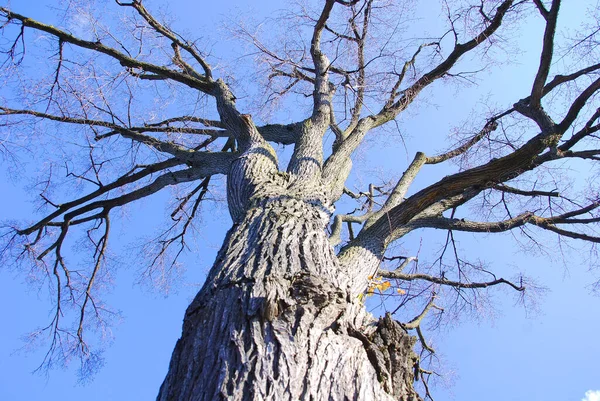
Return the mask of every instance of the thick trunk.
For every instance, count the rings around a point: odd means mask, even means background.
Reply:
[[[310,202],[281,196],[261,201],[250,209],[242,220],[231,229],[204,286],[186,312],[182,336],[177,342],[167,376],[161,388],[158,400],[310,400],[418,400],[411,384],[417,357],[412,350],[414,341],[398,324],[388,317],[375,321],[364,309],[357,298],[341,286],[339,263],[329,243],[325,229],[329,214]]]

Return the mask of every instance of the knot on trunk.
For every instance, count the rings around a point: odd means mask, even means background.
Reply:
[[[293,278],[291,289],[291,297],[299,304],[306,304],[311,303],[318,307],[322,307],[330,304],[341,303],[345,300],[345,294],[342,290],[326,279],[322,277],[307,273],[300,273]]]
[[[402,401],[420,401],[421,399],[414,389],[415,372],[418,368],[418,357],[413,350],[416,338],[408,334],[404,328],[388,314],[378,320],[375,332],[368,336],[355,329],[350,329],[348,333],[362,341],[370,361],[377,373],[380,381],[387,392],[397,397]]]
[[[255,289],[260,287],[262,292],[264,292],[264,297],[254,298],[260,301],[260,313],[263,318],[268,321],[272,321],[288,308],[295,305],[302,306],[303,309],[312,309],[321,310],[329,306],[340,305],[345,302],[346,294],[332,283],[325,278],[311,274],[305,273],[301,273],[294,276],[292,280],[286,278],[273,275],[266,277],[262,286],[255,286]]]

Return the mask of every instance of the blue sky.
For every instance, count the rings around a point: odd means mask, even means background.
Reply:
[[[495,262],[499,269],[514,270],[522,267],[550,290],[539,300],[539,312],[528,312],[515,304],[515,296],[507,291],[497,291],[497,313],[492,317],[468,318],[430,334],[442,359],[445,385],[437,386],[434,394],[437,401],[481,399],[494,400],[578,400],[598,401],[600,396],[592,391],[600,390],[600,343],[596,340],[600,327],[600,298],[589,294],[589,285],[599,278],[599,272],[590,272],[576,251],[564,262],[555,255],[548,257],[529,253],[515,245],[508,233],[502,236],[460,236],[461,247]],[[205,223],[197,252],[187,257],[188,279],[168,298],[135,284],[136,267],[126,267],[119,272],[107,301],[120,310],[122,321],[114,327],[114,339],[106,346],[104,366],[88,384],[78,384],[75,369],[53,370],[47,375],[31,374],[43,357],[44,348],[24,349],[23,336],[48,320],[47,294],[29,286],[19,272],[0,268],[0,401],[66,400],[145,400],[154,398],[166,372],[171,351],[180,333],[184,310],[197,289],[210,265],[229,222],[225,212],[211,209],[204,217]],[[453,101],[458,89],[450,87],[436,88],[437,97],[419,106],[416,113],[402,122],[409,154],[404,158],[395,157],[388,143],[371,145],[363,154],[365,166],[369,168],[369,154],[377,153],[377,163],[383,162],[384,171],[403,171],[415,150],[436,151],[435,142],[423,140],[422,132],[447,133],[449,125],[469,117],[463,103],[475,103],[489,95],[500,103],[517,100],[529,91],[529,85],[519,85],[535,73],[536,53],[523,53],[517,62],[484,77],[479,87],[460,88],[461,102]],[[239,0],[198,6],[172,0],[168,5],[178,26],[190,32],[200,28],[204,34],[223,20],[233,20],[242,11],[252,9],[252,18],[260,20],[281,4],[274,1],[248,7],[248,1]],[[164,212],[165,198],[159,196],[132,207],[124,222],[116,222],[116,230],[125,232],[118,246],[123,253],[135,239],[129,232],[148,232],[155,228]],[[24,189],[24,181],[4,170],[0,183],[0,219],[28,219],[32,213],[31,194]],[[43,5],[47,2],[29,0],[14,0],[8,3],[15,11],[42,19],[51,19],[52,11]],[[596,2],[592,0],[566,0],[564,4],[565,18],[576,25],[573,9],[580,10]],[[220,29],[212,38],[213,47],[217,49],[225,31]],[[533,36],[534,25],[520,32],[524,41]],[[26,173],[34,168],[34,161],[26,161],[23,169]],[[434,171],[424,178],[443,175],[445,171]],[[210,222],[211,214],[219,215],[215,222]],[[147,7],[152,8],[155,3],[147,1]]]

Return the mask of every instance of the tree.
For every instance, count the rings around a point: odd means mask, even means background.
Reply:
[[[109,313],[98,297],[98,286],[109,262],[110,219],[119,208],[175,185],[185,187],[171,215],[173,222],[153,244],[147,276],[161,280],[176,264],[201,204],[223,176],[232,225],[204,285],[185,313],[184,326],[158,399],[420,399],[413,382],[422,378],[423,396],[430,397],[427,383],[431,372],[420,365],[433,352],[419,326],[427,314],[446,303],[457,310],[474,304],[485,288],[504,284],[520,292],[527,291],[526,279],[509,280],[499,277],[485,265],[461,257],[454,240],[459,232],[490,233],[518,230],[535,244],[545,231],[592,244],[598,243],[598,190],[593,180],[583,189],[584,197],[560,178],[569,163],[594,163],[598,158],[598,106],[597,22],[565,43],[556,40],[560,0],[443,2],[449,30],[433,40],[412,39],[391,2],[327,0],[288,15],[293,27],[273,45],[242,26],[235,33],[255,45],[267,105],[310,99],[309,113],[292,122],[261,124],[237,104],[242,89],[225,70],[215,69],[207,46],[184,38],[150,12],[145,3],[117,1],[127,33],[94,19],[83,27],[57,28],[2,7],[6,75],[19,84],[20,93],[0,106],[4,130],[27,136],[26,130],[72,135],[61,147],[67,182],[56,182],[56,166],[50,165],[39,195],[49,212],[37,222],[4,230],[3,256],[42,272],[54,283],[55,315],[46,330],[52,341],[46,364],[75,355],[93,363],[94,355],[85,338],[90,325],[104,326]],[[500,47],[509,41],[512,26],[525,18],[543,21],[539,64],[525,97],[473,118],[468,129],[439,155],[416,154],[400,177],[389,185],[375,183],[357,192],[346,188],[358,147],[369,137],[381,137],[416,100],[443,80],[474,79],[466,68],[478,70],[492,63]],[[429,263],[418,263],[414,255],[396,255],[394,246],[416,230],[442,230],[447,236],[443,250]],[[370,293],[387,291],[394,283],[401,322],[388,314],[376,320],[363,304]],[[86,236],[92,262],[84,269],[72,267],[64,255],[65,242],[78,230]],[[409,188],[423,167],[459,159],[458,171],[409,193]],[[49,75],[27,74],[28,49],[35,45],[50,53],[54,68]],[[56,184],[83,185],[82,195],[58,201],[53,193]],[[179,107],[152,108],[149,98],[162,102],[177,95],[185,100]],[[359,204],[353,213],[334,212],[351,198]],[[273,145],[292,145],[293,153],[275,152]],[[10,157],[17,143],[5,142],[4,155]],[[76,310],[74,327],[65,321]],[[281,168],[279,157],[290,161]]]

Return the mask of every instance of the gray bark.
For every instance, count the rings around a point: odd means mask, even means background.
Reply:
[[[599,149],[579,147],[599,131],[600,110],[591,104],[600,89],[599,63],[549,79],[560,0],[545,6],[541,0],[532,1],[546,22],[539,65],[530,94],[502,112],[488,118],[479,133],[453,149],[432,158],[419,151],[380,208],[371,193],[366,214],[336,215],[330,239],[326,231],[336,201],[343,195],[352,167],[352,156],[372,130],[394,120],[426,89],[438,80],[456,74],[457,61],[495,35],[505,17],[518,14],[527,1],[501,0],[479,8],[480,25],[466,18],[481,29],[469,37],[452,26],[455,43],[423,42],[408,61],[402,59],[404,51],[367,60],[365,46],[380,35],[367,35],[374,1],[324,0],[318,19],[314,17],[309,60],[277,56],[262,47],[271,78],[289,78],[293,81],[281,95],[301,80],[312,84],[313,111],[300,122],[256,127],[250,115],[239,113],[234,95],[224,79],[216,79],[201,51],[155,19],[139,0],[116,3],[134,9],[147,27],[172,46],[172,62],[165,66],[164,52],[153,65],[148,54],[133,55],[119,39],[88,41],[62,30],[0,7],[3,29],[16,23],[16,39],[3,51],[18,67],[25,52],[24,29],[33,30],[55,39],[59,51],[50,58],[57,63],[49,94],[43,81],[22,99],[31,109],[0,104],[0,117],[32,119],[91,128],[104,155],[107,137],[143,145],[159,156],[153,164],[136,166],[106,185],[100,181],[99,167],[109,160],[95,160],[91,138],[85,138],[91,164],[83,175],[67,174],[78,181],[86,180],[97,185],[92,192],[68,202],[56,204],[45,196],[51,180],[40,194],[46,204],[56,208],[40,221],[14,233],[27,238],[17,260],[26,255],[54,268],[57,299],[54,320],[46,329],[63,332],[62,306],[75,303],[81,312],[77,331],[65,330],[78,338],[81,358],[90,356],[82,334],[94,282],[105,258],[111,210],[158,192],[168,186],[203,179],[202,183],[186,197],[173,214],[178,216],[192,196],[202,189],[180,236],[161,243],[183,238],[213,175],[227,175],[227,201],[233,224],[206,282],[186,312],[181,337],[177,344],[158,400],[270,399],[285,400],[314,399],[419,400],[412,386],[419,363],[413,351],[414,340],[404,329],[416,329],[424,349],[431,351],[417,326],[435,299],[435,294],[420,316],[401,326],[388,315],[378,320],[367,313],[360,301],[371,275],[375,275],[389,245],[417,227],[472,232],[504,232],[527,224],[570,238],[600,243],[592,228],[578,232],[564,228],[598,223],[599,199],[573,210],[574,201],[550,188],[520,189],[505,184],[549,162],[574,158],[598,161]],[[150,124],[121,120],[102,94],[103,106],[94,105],[94,97],[80,96],[78,91],[63,91],[72,83],[61,70],[74,49],[110,58],[117,69],[97,74],[86,66],[74,75],[77,89],[81,72],[99,80],[120,81],[126,77],[178,83],[214,99],[219,120],[192,115],[177,116]],[[485,137],[495,142],[494,132],[506,118],[518,116],[538,128],[528,136],[526,124],[518,123],[519,131],[503,133],[502,146],[491,148],[490,160],[447,176],[404,199],[421,166],[443,162],[465,153]],[[456,209],[483,192],[483,210],[493,215],[496,205],[486,199],[488,190],[524,197],[561,197],[565,201],[539,210],[512,213],[513,206],[502,198],[508,220],[477,222],[454,218]],[[93,267],[83,290],[71,285],[70,271],[60,253],[69,228],[92,222],[106,230],[99,241],[87,233],[94,250]],[[504,283],[521,292],[524,288],[501,278],[483,282],[455,281],[419,272],[408,273],[401,271],[408,259],[396,271],[378,271],[380,277],[473,289]],[[559,123],[542,107],[558,87],[570,92],[568,109]],[[268,142],[295,146],[285,173],[279,170],[276,153]],[[210,136],[200,144],[188,147],[171,141],[173,133]],[[423,47],[436,46],[435,54],[447,55],[425,72],[429,62],[416,60]],[[348,35],[331,28],[344,20],[330,20],[333,10],[346,8]],[[336,255],[331,244],[339,245],[342,223],[349,223],[350,239]],[[331,153],[324,152],[324,134],[329,131],[336,134]],[[220,152],[212,152],[208,146],[218,137],[228,138]],[[343,85],[344,109],[333,110],[342,98],[334,93]],[[37,109],[41,99],[50,100],[44,113]],[[374,113],[371,109],[382,96],[387,99]],[[352,89],[354,101],[347,105],[346,89]],[[386,75],[397,81],[385,90]],[[132,161],[137,160],[137,145],[131,147]],[[515,201],[516,208],[526,207],[529,201]],[[86,103],[99,111],[88,116]],[[355,236],[351,223],[363,224]],[[62,287],[71,291],[70,297],[61,297]],[[457,256],[456,269],[462,278],[461,263]],[[410,80],[404,76],[410,68],[415,74]],[[7,129],[14,123],[8,120],[0,125]],[[55,88],[67,97],[54,97]],[[399,75],[395,67],[405,62]],[[339,126],[335,118],[345,114]],[[588,42],[593,34],[576,44]]]
[[[330,245],[325,229],[330,214],[320,203],[287,195],[268,196],[254,202],[240,220],[231,228],[203,287],[185,313],[182,335],[175,348],[167,376],[161,388],[158,400],[357,400],[419,400],[412,386],[417,357],[413,351],[414,339],[396,322],[388,316],[377,321],[367,313],[357,297],[345,287],[346,280],[340,276],[340,264]]]
[[[342,265],[330,244],[326,228],[333,212],[330,187],[321,179],[322,157],[322,137],[329,124],[327,84],[323,83],[322,102],[315,103],[315,111],[311,119],[304,121],[287,172],[278,171],[276,153],[261,135],[249,116],[237,112],[233,97],[224,83],[219,80],[214,88],[221,121],[239,142],[241,153],[231,164],[227,177],[228,206],[234,225],[230,230],[204,285],[185,313],[182,336],[177,342],[167,376],[158,395],[159,401],[242,400],[419,400],[412,386],[417,358],[413,351],[414,339],[389,316],[378,322],[365,311],[359,296],[366,286],[356,285],[356,276],[366,277],[379,264],[362,266]],[[317,60],[326,60],[315,51]],[[348,274],[350,268],[358,270]]]

